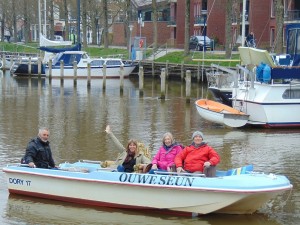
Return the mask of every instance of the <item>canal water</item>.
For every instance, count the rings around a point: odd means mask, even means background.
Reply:
[[[194,104],[195,99],[209,96],[207,88],[193,82],[190,103],[186,101],[184,83],[177,81],[168,81],[165,101],[161,97],[160,80],[146,78],[143,92],[139,91],[138,78],[125,79],[123,92],[120,88],[120,83],[119,79],[107,80],[106,89],[103,89],[102,80],[93,80],[89,89],[86,80],[78,80],[75,88],[72,80],[55,80],[11,77],[9,73],[0,73],[0,168],[11,163],[17,163],[23,155],[29,139],[37,135],[38,128],[45,126],[50,128],[50,138],[53,154],[57,164],[67,161],[74,162],[81,159],[98,160],[115,159],[118,153],[108,139],[104,131],[107,124],[111,126],[112,130],[122,143],[126,143],[128,139],[135,138],[145,143],[155,153],[161,144],[162,135],[169,130],[173,133],[177,141],[185,145],[190,144],[193,131],[200,130],[204,133],[204,140],[210,144],[221,156],[221,162],[217,168],[224,170],[233,167],[238,167],[248,164],[253,164],[256,171],[268,173],[283,174],[288,177],[294,186],[293,191],[285,193],[273,199],[252,215],[228,215],[214,214],[191,218],[173,216],[139,211],[92,207],[56,201],[12,195],[8,194],[4,172],[0,171],[0,224],[139,224],[232,225],[289,225],[300,224],[300,186],[299,176],[300,153],[299,149],[300,139],[300,130],[238,129],[232,129],[203,120],[198,114]]]

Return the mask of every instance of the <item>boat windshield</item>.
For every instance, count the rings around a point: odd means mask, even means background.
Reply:
[[[90,65],[91,63],[91,66],[103,66],[104,62],[104,60],[97,60],[99,59],[91,61]]]
[[[121,61],[119,60],[107,60],[106,63],[107,65],[120,66],[121,65]]]

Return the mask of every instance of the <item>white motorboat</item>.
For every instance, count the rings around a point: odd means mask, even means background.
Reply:
[[[103,78],[104,74],[105,74],[107,78],[118,78],[122,76],[127,78],[135,68],[136,64],[131,61],[125,61],[119,58],[90,58],[86,52],[82,51],[66,51],[57,54],[52,61],[52,66],[49,68],[49,64],[45,66],[45,70],[46,76],[58,77],[62,77],[66,78],[75,76],[75,70],[77,73],[77,78],[87,78],[90,73],[91,78]],[[74,63],[76,63],[77,70],[74,69]],[[104,64],[107,67],[104,71]]]
[[[254,172],[252,165],[226,171],[217,171],[217,177],[206,177],[201,174],[197,174],[158,172],[157,174],[139,173],[129,173],[119,172],[101,167],[100,163],[94,162],[79,161],[75,163],[61,163],[58,169],[48,169],[30,168],[23,165],[9,165],[2,169],[5,174],[9,192],[16,194],[45,198],[62,201],[66,201],[97,206],[102,206],[133,209],[139,209],[171,212],[179,215],[186,214],[193,215],[213,213],[240,214],[250,214],[256,211],[265,203],[279,194],[292,189],[292,185],[288,179],[282,175],[267,174]]]

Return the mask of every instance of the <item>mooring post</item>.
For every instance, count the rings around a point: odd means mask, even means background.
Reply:
[[[41,77],[42,61],[41,57],[38,57],[38,77]],[[31,64],[30,67],[31,69]]]
[[[161,73],[161,97],[159,98],[164,99],[165,99],[165,95],[166,83],[166,73],[165,68],[162,68]]]
[[[102,73],[103,71],[103,91],[105,91],[106,87],[106,66],[107,68],[106,64],[107,63],[103,64]]]
[[[170,76],[169,75],[169,69],[168,68],[169,64],[169,60],[167,60],[166,63],[166,71],[165,69],[166,77]]]
[[[155,74],[155,64],[153,59],[152,64],[152,75],[154,78]]]
[[[121,64],[120,69],[120,91],[121,95],[123,95],[124,87],[124,64]]]
[[[31,57],[29,57],[28,64],[28,73],[30,76],[32,72],[31,69]]]
[[[5,70],[6,68],[6,57],[4,53],[2,56],[2,69]]]
[[[141,65],[139,68],[139,95],[142,96],[143,96],[144,93],[142,92],[144,92],[143,87],[144,89],[144,73],[143,68]]]
[[[198,62],[197,71],[197,82],[201,81],[200,80],[200,62]]]
[[[87,65],[87,87],[91,87],[91,65],[89,62]]]
[[[73,82],[75,87],[76,85],[77,87],[77,61],[74,61],[73,64],[74,79]]]
[[[64,63],[62,59],[60,62],[60,78],[63,79],[64,75]]]
[[[50,59],[48,63],[48,74],[50,80],[52,77],[52,60]]]
[[[184,79],[184,61],[182,61],[181,64],[181,81],[185,80]]]
[[[188,70],[186,72],[186,78],[185,76],[186,82],[186,102],[189,103],[190,103],[191,89],[191,72],[192,71]]]
[[[62,59],[60,62],[60,78],[61,84],[63,84],[64,72],[64,63]]]

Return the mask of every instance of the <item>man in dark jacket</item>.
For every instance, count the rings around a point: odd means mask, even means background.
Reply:
[[[38,136],[30,140],[27,146],[25,155],[23,159],[22,158],[22,163],[28,164],[30,166],[28,167],[36,168],[34,167],[41,168],[53,168],[55,167],[55,163],[53,159],[51,150],[50,145],[48,140],[49,136],[49,132],[48,128],[41,128],[43,129],[39,129],[39,131]]]

